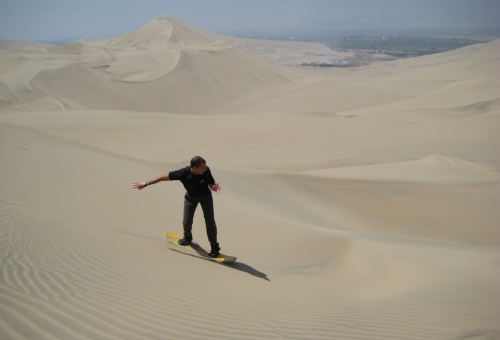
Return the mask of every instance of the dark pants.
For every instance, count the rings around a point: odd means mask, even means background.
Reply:
[[[208,239],[213,249],[214,248],[218,248],[217,237],[217,230],[216,223],[214,218],[214,214],[213,199],[211,193],[201,197],[193,197],[186,194],[185,196],[184,205],[183,220],[184,236],[188,239],[192,239],[192,227],[194,214],[199,202],[201,205],[203,211],[206,227]]]

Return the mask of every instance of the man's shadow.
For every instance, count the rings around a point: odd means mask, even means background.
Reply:
[[[219,263],[228,268],[235,269],[247,273],[256,277],[261,278],[267,281],[272,281],[266,276],[268,275],[257,270],[252,267],[241,262],[236,261],[231,263]],[[203,260],[213,262],[217,262],[214,260],[209,258],[205,255],[206,253],[201,247],[199,248],[204,251],[199,253],[192,243],[192,247],[199,255],[190,254],[176,249],[169,248],[169,250]]]

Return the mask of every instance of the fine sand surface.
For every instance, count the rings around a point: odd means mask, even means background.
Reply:
[[[51,46],[6,42],[0,45],[0,339],[496,339],[500,339],[500,52],[500,41],[466,47],[451,52],[346,69],[285,67],[272,61],[272,42],[260,41],[267,58],[231,44],[230,39],[203,31],[173,18],[161,16],[137,31],[107,40]],[[168,243],[163,234],[167,230],[182,234],[183,186],[178,182],[163,182],[136,192],[130,185],[185,166],[194,155],[203,155],[223,190],[214,197],[221,252],[238,257],[233,265],[221,265]],[[201,208],[195,215],[194,238],[201,246],[208,247]],[[303,58],[307,44],[287,44],[287,58]],[[284,60],[277,47],[275,61]]]

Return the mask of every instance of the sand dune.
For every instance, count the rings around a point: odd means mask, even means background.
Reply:
[[[284,112],[318,112],[340,113],[352,116],[399,112],[413,110],[458,108],[464,106],[495,100],[499,97],[498,81],[499,77],[500,61],[491,56],[499,53],[500,45],[499,41],[483,44],[481,49],[473,46],[446,53],[384,63],[378,63],[356,68],[324,70],[331,76],[326,79],[319,77],[317,83],[280,96],[258,96],[250,106],[248,101],[242,102],[241,109],[234,103],[228,105],[227,112],[261,112],[272,109]],[[221,113],[227,110],[218,109]]]
[[[322,70],[285,67],[241,49],[241,45],[163,15],[137,31],[107,40],[38,47],[28,50],[12,44],[0,51],[0,339],[500,339],[500,298],[498,294],[500,253],[500,174],[498,41],[439,54],[348,69]],[[214,197],[221,251],[239,257],[235,265],[219,265],[168,243],[163,234],[168,229],[180,234],[184,191],[180,183],[161,183],[137,192],[130,188],[130,183],[183,167],[198,153],[207,159],[216,180],[222,184],[222,194]],[[195,216],[194,241],[208,247],[201,210]],[[277,43],[275,60],[286,58]],[[305,44],[287,50],[307,52]],[[257,42],[269,49],[273,42]]]
[[[296,72],[284,69],[263,58],[234,49],[215,35],[200,30],[174,19],[161,16],[137,31],[107,40],[83,43],[79,42],[26,52],[22,50],[0,50],[1,89],[2,111],[10,111],[104,109],[162,112],[202,113],[243,96],[248,92],[265,85],[272,86],[286,85],[297,77]]]

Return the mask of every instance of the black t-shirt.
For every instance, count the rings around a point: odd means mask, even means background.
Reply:
[[[211,192],[208,186],[210,184],[214,184],[215,181],[208,166],[206,167],[206,171],[201,175],[196,175],[191,172],[191,166],[186,167],[175,171],[171,171],[169,174],[169,180],[180,180],[186,189],[189,196],[197,197],[201,197],[211,193]]]

